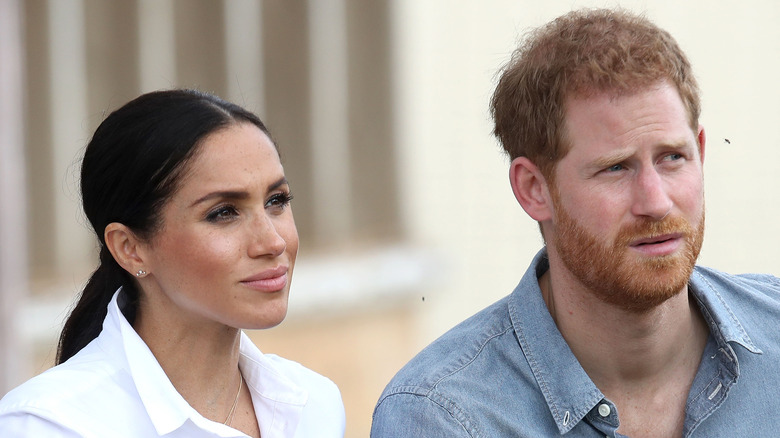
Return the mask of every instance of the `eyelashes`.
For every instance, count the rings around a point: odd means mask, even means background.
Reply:
[[[278,208],[283,209],[291,203],[293,196],[291,192],[287,191],[285,192],[281,192],[274,195],[266,202],[265,207],[268,208]]]
[[[236,205],[229,203],[225,203],[219,205],[208,212],[205,218],[207,222],[215,223],[226,222],[234,220],[240,215],[239,209]],[[264,204],[265,209],[276,215],[281,214],[291,203],[293,196],[289,191],[284,191],[272,195]]]
[[[214,209],[209,212],[206,216],[206,220],[213,223],[224,222],[228,221],[238,216],[238,213],[235,207],[231,205],[221,205]]]

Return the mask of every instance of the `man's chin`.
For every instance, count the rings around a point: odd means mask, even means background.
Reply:
[[[602,278],[601,287],[590,287],[591,291],[601,300],[627,311],[637,313],[643,313],[651,311],[685,290],[694,266],[685,256],[665,256],[646,259],[638,263],[622,263],[615,267],[609,284],[605,284]]]

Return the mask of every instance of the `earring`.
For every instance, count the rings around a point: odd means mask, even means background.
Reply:
[[[146,275],[146,271],[140,269],[135,273],[136,277],[140,277],[139,278]]]

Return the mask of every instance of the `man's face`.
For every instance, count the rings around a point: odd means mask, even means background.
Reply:
[[[550,190],[555,209],[549,241],[551,257],[559,257],[563,267],[580,283],[603,300],[626,310],[639,312],[653,308],[683,290],[690,276],[703,241],[704,219],[703,177],[702,171],[704,135],[700,127],[696,136],[691,130],[683,105],[676,88],[666,83],[618,98],[603,94],[585,98],[568,100],[565,127],[572,150],[558,163]]]

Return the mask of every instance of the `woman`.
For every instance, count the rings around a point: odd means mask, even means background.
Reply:
[[[8,393],[0,403],[0,437],[208,437],[343,437],[344,411],[339,391],[331,381],[291,361],[261,353],[240,329],[267,329],[280,323],[286,315],[288,293],[299,241],[289,204],[292,197],[274,144],[261,120],[246,110],[210,95],[188,89],[144,94],[109,115],[98,128],[85,151],[81,173],[82,205],[100,243],[100,265],[88,282],[61,333],[56,366]]]

